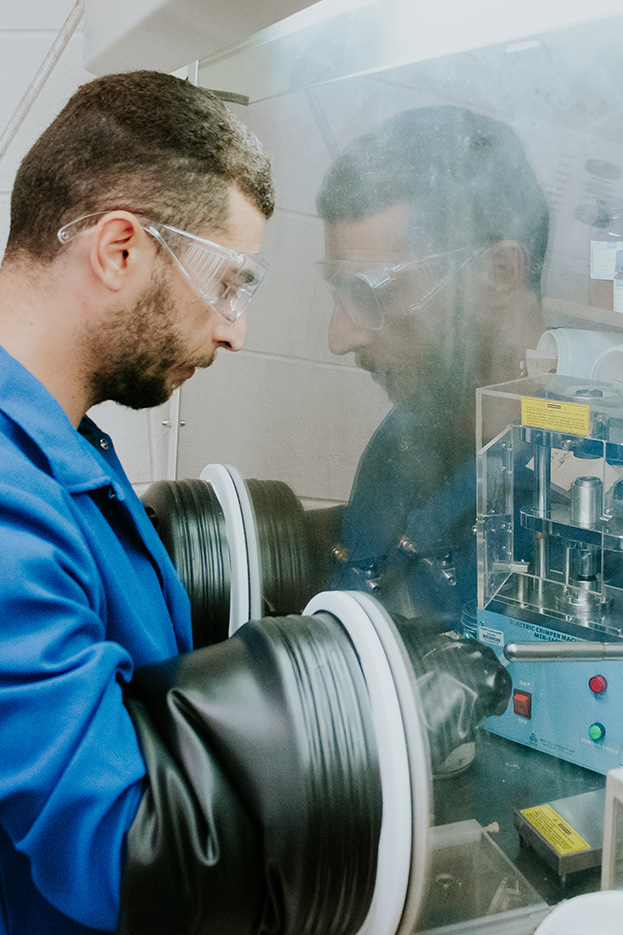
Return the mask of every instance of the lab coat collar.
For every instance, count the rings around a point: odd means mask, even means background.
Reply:
[[[105,487],[112,487],[119,499],[125,499],[123,488],[118,484],[113,465],[99,458],[93,444],[105,439],[108,446],[104,453],[116,459],[110,439],[98,430],[94,423],[86,417],[82,421],[78,431],[74,428],[65,412],[56,399],[32,373],[8,353],[4,348],[0,347],[0,411],[25,432],[46,458],[52,475],[71,493],[78,493]]]

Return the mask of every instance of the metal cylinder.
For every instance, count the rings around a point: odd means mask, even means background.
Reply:
[[[535,449],[535,469],[534,473],[535,485],[535,492],[534,509],[538,516],[548,516],[551,508],[551,451],[550,447],[543,445],[537,445]]]
[[[591,526],[597,523],[602,513],[603,507],[603,484],[600,478],[593,476],[583,476],[576,479],[572,484],[571,491],[570,519],[573,524],[584,526]]]

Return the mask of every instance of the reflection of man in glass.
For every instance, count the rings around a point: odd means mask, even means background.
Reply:
[[[334,583],[339,587],[372,589],[391,609],[413,617],[434,609],[456,616],[466,601],[475,596],[475,388],[519,378],[526,347],[534,347],[543,330],[540,306],[540,275],[549,232],[546,202],[518,138],[506,124],[459,108],[440,106],[404,112],[353,143],[330,168],[318,197],[319,212],[326,225],[325,277],[334,294],[335,306],[329,329],[329,346],[335,354],[355,353],[356,362],[384,387],[395,406],[376,432],[362,457],[335,551],[341,565]]]

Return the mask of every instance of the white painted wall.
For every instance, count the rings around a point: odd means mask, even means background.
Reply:
[[[0,0],[0,128],[5,128],[74,5],[74,0]],[[10,220],[10,193],[14,176],[21,160],[32,144],[60,110],[79,85],[93,78],[82,68],[82,29],[80,24],[0,164],[0,257],[4,251]],[[135,413],[111,403],[107,403],[93,411],[92,415],[101,427],[114,437],[117,450],[131,480],[139,490],[154,480],[166,476],[169,429],[161,424],[169,416],[169,405],[150,412]]]

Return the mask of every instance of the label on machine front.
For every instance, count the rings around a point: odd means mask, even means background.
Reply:
[[[580,435],[588,435],[590,428],[590,406],[582,404],[571,403],[554,400],[521,396],[521,421],[522,425],[551,431],[555,431]]]

